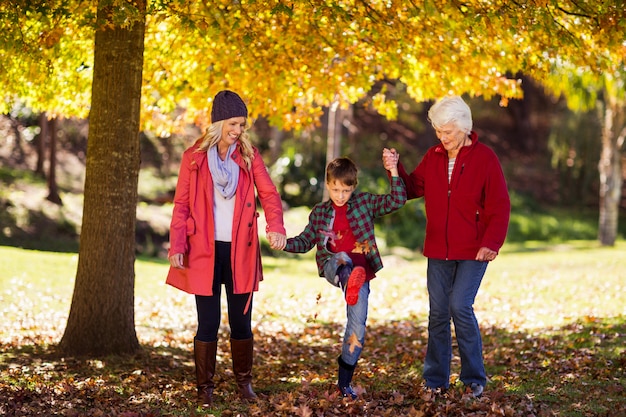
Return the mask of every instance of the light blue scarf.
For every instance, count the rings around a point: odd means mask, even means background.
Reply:
[[[210,171],[212,176],[215,189],[226,199],[231,199],[235,194],[238,182],[239,174],[239,167],[231,157],[232,154],[236,148],[236,143],[230,146],[227,152],[226,158],[222,161],[218,154],[217,145],[210,148],[208,155],[208,162]]]

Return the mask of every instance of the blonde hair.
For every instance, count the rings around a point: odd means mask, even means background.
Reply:
[[[201,138],[201,141],[196,152],[205,152],[210,148],[217,145],[217,143],[222,139],[222,130],[225,120],[221,120],[211,124]],[[249,127],[246,120],[246,125],[238,140],[238,145],[239,151],[248,169],[251,168],[254,155],[254,150],[247,131]]]
[[[452,123],[465,132],[468,133],[473,129],[472,117],[470,108],[460,96],[445,96],[438,101],[428,110],[428,118],[434,128],[437,129],[449,123]]]

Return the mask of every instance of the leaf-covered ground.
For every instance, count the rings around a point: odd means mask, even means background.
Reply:
[[[143,351],[133,357],[81,358],[58,357],[53,346],[62,336],[72,291],[42,289],[23,278],[13,277],[9,290],[2,294],[2,320],[0,327],[0,416],[167,416],[172,415],[271,416],[626,416],[626,388],[625,317],[601,318],[584,313],[560,327],[531,328],[523,325],[533,315],[527,314],[528,305],[511,305],[503,299],[492,298],[488,285],[479,304],[486,366],[490,380],[482,399],[472,399],[457,380],[460,359],[454,356],[452,387],[446,394],[434,397],[422,390],[421,370],[427,341],[426,299],[420,279],[411,284],[393,288],[384,284],[395,280],[389,275],[380,281],[372,293],[366,345],[353,382],[361,398],[354,402],[339,398],[335,389],[336,365],[343,329],[343,313],[339,296],[321,279],[290,281],[292,273],[285,265],[269,266],[266,280],[254,302],[255,346],[254,387],[260,398],[256,404],[244,404],[237,398],[231,367],[227,328],[223,324],[218,354],[216,405],[211,411],[196,408],[192,343],[196,320],[192,298],[163,287],[154,294],[138,294],[136,304],[136,324]],[[311,260],[298,262],[301,273],[310,274]],[[152,282],[162,286],[163,275],[156,274]],[[146,283],[138,282],[139,292]],[[555,303],[557,309],[567,308]],[[612,290],[624,291],[624,286]]]
[[[425,348],[425,329],[414,326],[412,322],[396,322],[370,328],[370,349],[355,375],[356,388],[362,393],[359,401],[348,401],[338,397],[333,384],[337,346],[332,342],[341,330],[337,325],[312,326],[302,334],[256,333],[255,387],[261,399],[254,405],[242,404],[235,395],[227,343],[222,344],[219,356],[215,415],[284,416],[553,416],[561,415],[606,416],[626,415],[624,375],[626,356],[613,357],[601,353],[617,343],[623,343],[624,328],[600,323],[588,323],[561,329],[562,336],[541,338],[521,333],[512,334],[500,329],[485,329],[485,352],[487,368],[498,373],[497,378],[492,378],[483,397],[478,400],[471,398],[458,383],[445,395],[434,398],[421,390],[419,371]],[[179,340],[172,334],[166,339],[182,347],[145,345],[142,353],[133,357],[114,357],[95,360],[56,357],[51,349],[44,345],[26,345],[19,347],[3,344],[4,356],[0,386],[1,410],[2,415],[38,416],[53,415],[76,416],[96,416],[115,415],[132,416],[187,415],[200,414],[194,404],[193,367],[188,339]]]

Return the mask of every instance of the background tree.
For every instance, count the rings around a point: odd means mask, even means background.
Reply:
[[[624,62],[624,54],[614,53],[607,49],[596,55],[597,59],[606,62],[605,69],[602,73],[595,72],[587,66],[574,66],[569,62],[560,62],[554,66],[552,77],[548,77],[545,82],[546,86],[557,94],[562,94],[567,98],[568,106],[581,113],[596,108],[601,127],[598,133],[600,146],[600,157],[597,165],[600,179],[599,194],[599,216],[598,239],[602,245],[613,246],[617,236],[620,203],[622,198],[623,173],[622,166],[622,158],[626,156],[626,148],[624,144],[626,137],[626,68]],[[576,159],[584,156],[575,155]]]
[[[56,157],[58,134],[57,118],[46,121],[48,125],[46,131],[49,135],[49,166],[47,180],[49,194],[48,192],[47,200],[59,205],[62,205],[62,200],[59,194],[58,185],[56,179],[56,173],[57,159]]]
[[[42,112],[39,116],[39,135],[36,140],[37,152],[37,160],[36,164],[35,173],[45,179],[44,162],[45,164],[45,151],[49,133],[48,132],[48,118],[46,113]]]
[[[91,84],[92,78],[94,9],[92,2],[78,1],[51,2],[43,0],[20,1],[14,0],[6,0],[0,3],[0,80],[4,88],[0,93],[0,113],[8,113],[15,104],[25,105],[37,113],[47,112],[50,119],[59,116],[84,118],[88,115],[91,96]]]
[[[0,3],[0,80],[3,86],[0,104],[0,112],[6,113],[15,107],[26,107],[40,115],[39,156],[35,173],[47,177],[49,189],[48,200],[57,204],[62,204],[56,181],[57,118],[62,117],[86,117],[89,111],[90,89],[92,74],[89,65],[93,48],[91,25],[87,25],[90,9],[85,2],[49,2],[36,0],[27,2],[9,0]],[[44,167],[47,146],[48,171],[45,176]]]

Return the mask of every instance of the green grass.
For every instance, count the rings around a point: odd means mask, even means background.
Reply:
[[[619,241],[615,247],[602,247],[592,241],[575,241],[554,246],[541,242],[505,245],[496,261],[489,266],[477,298],[475,308],[480,320],[490,324],[508,324],[528,329],[561,326],[579,318],[626,316],[626,271],[624,267],[625,242]],[[323,278],[318,278],[312,251],[300,257],[263,257],[265,278],[256,297],[258,314],[307,323],[313,315],[317,320],[334,321],[334,317],[324,315],[326,305],[340,302],[340,295],[329,286]],[[68,308],[73,288],[78,258],[76,253],[58,253],[26,250],[9,247],[0,247],[0,258],[4,260],[0,275],[0,296],[11,297],[27,294],[29,289],[43,290],[45,295],[59,300],[64,308]],[[421,255],[397,249],[383,258],[385,266],[373,283],[370,320],[393,320],[427,316],[427,297],[425,287],[426,261]],[[158,300],[163,298],[180,296],[179,292],[164,284],[168,266],[167,261],[150,258],[139,258],[136,263],[136,296],[138,300]],[[291,304],[300,314],[289,310]]]
[[[626,363],[626,272],[623,265],[626,242],[620,241],[612,248],[600,247],[595,241],[575,241],[553,246],[540,241],[506,245],[497,260],[489,266],[474,307],[483,332],[485,362],[490,380],[486,399],[480,409],[498,408],[505,415],[611,416],[615,410],[626,410],[626,379],[623,373]],[[164,284],[168,266],[166,261],[140,257],[136,263],[136,332],[147,353],[136,359],[110,358],[100,361],[57,363],[54,367],[67,370],[51,374],[45,346],[58,342],[68,315],[78,259],[76,254],[33,251],[0,246],[0,257],[4,260],[0,276],[0,341],[7,349],[0,357],[0,382],[33,393],[45,385],[64,386],[100,377],[100,392],[120,411],[130,398],[146,398],[145,403],[164,408],[167,415],[186,415],[184,403],[194,385],[189,376],[193,370],[189,352],[196,322],[193,297]],[[263,257],[265,279],[255,297],[253,319],[264,374],[257,376],[258,386],[267,397],[264,412],[272,414],[280,404],[307,397],[305,404],[323,411],[323,394],[335,376],[327,368],[334,363],[345,319],[340,292],[318,277],[312,252],[301,257]],[[416,381],[420,381],[427,331],[428,302],[425,285],[426,261],[421,255],[396,248],[382,258],[386,266],[372,283],[368,323],[368,342],[357,379],[380,405],[405,416],[412,405],[430,415],[440,414],[446,405],[425,403],[415,392]],[[217,416],[251,412],[242,405],[230,405],[230,380],[220,380],[220,390],[226,398],[214,411]],[[471,407],[462,398],[463,387],[454,372],[449,401],[454,410],[470,415]],[[398,392],[406,393],[405,399],[396,403],[389,399]],[[135,373],[153,367],[163,370],[156,374]],[[47,383],[37,374],[21,374],[18,369],[47,375]],[[458,373],[459,358],[453,357],[453,371]],[[162,392],[161,385],[172,383],[171,389]],[[3,374],[3,363],[14,371]],[[529,406],[532,414],[519,414]],[[167,402],[158,402],[161,395]]]

